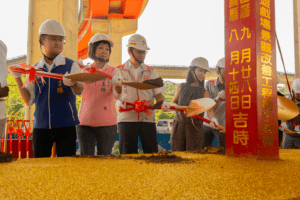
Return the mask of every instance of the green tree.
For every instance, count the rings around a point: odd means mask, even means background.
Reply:
[[[5,98],[6,102],[7,114],[8,118],[21,119],[25,118],[24,117],[25,109],[25,104],[21,97],[21,96],[19,93],[17,86],[13,77],[10,73],[9,76],[7,78],[7,84],[9,88],[9,96]],[[25,82],[25,76],[22,77],[23,82]]]
[[[166,100],[170,105],[171,103],[174,98],[177,86],[177,84],[170,81],[166,81],[164,82],[167,89],[167,91],[162,94],[165,96]],[[158,108],[155,112],[155,120],[157,121],[159,119],[173,119],[176,113],[174,111],[169,113],[164,112],[160,109],[159,111]]]

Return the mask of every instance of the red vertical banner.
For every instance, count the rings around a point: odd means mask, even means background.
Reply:
[[[275,40],[275,13],[274,0],[225,0],[225,52],[226,106],[226,153],[228,156],[253,157],[264,159],[271,159],[278,158],[279,152],[278,144],[277,99],[277,82]]]

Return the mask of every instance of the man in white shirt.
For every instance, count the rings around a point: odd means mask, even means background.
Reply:
[[[120,148],[120,154],[134,154],[138,153],[138,136],[139,136],[142,144],[144,153],[149,153],[158,152],[155,118],[155,112],[150,113],[140,112],[139,113],[134,110],[119,112],[118,117],[118,126],[120,141],[119,150]],[[142,35],[135,34],[130,37],[127,47],[130,58],[125,64],[118,66],[119,72],[114,79],[115,85],[121,85],[118,77],[126,81],[133,82],[142,82],[148,79],[154,79],[158,78],[157,73],[150,67],[144,64],[145,55],[149,49],[145,39]],[[163,109],[164,111],[168,111],[170,105],[165,101],[165,97],[163,95],[163,88],[152,89],[148,90],[141,90],[126,86],[122,86],[122,92],[118,97],[122,107],[125,108],[130,108],[126,106],[126,102],[133,103],[136,101],[146,101],[148,105],[153,105],[154,101],[154,97],[158,101],[164,100]]]
[[[5,87],[7,84],[7,83],[6,79],[8,75],[8,71],[6,62],[7,54],[7,48],[5,44],[0,40],[0,91],[3,90],[1,91],[7,90]],[[7,118],[6,113],[6,104],[4,98],[2,98],[7,95],[8,95],[7,91],[3,97],[2,97],[0,97],[0,139],[3,138],[4,138],[6,121]]]

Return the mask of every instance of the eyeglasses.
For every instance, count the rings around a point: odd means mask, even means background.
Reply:
[[[59,38],[51,37],[45,37],[47,38],[52,42],[56,42],[56,41],[65,43],[65,38],[63,37]]]
[[[136,53],[139,54],[147,54],[149,52],[147,51],[136,50]]]

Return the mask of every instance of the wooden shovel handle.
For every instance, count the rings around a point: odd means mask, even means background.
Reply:
[[[191,107],[185,106],[170,106],[170,109],[183,110],[189,109]]]
[[[187,106],[170,106],[170,109],[177,110],[195,110],[199,108],[195,108]]]
[[[296,132],[291,130],[287,128],[286,128],[283,130],[287,133],[298,133]]]
[[[216,126],[220,129],[225,130],[225,129],[226,128],[221,125]]]

